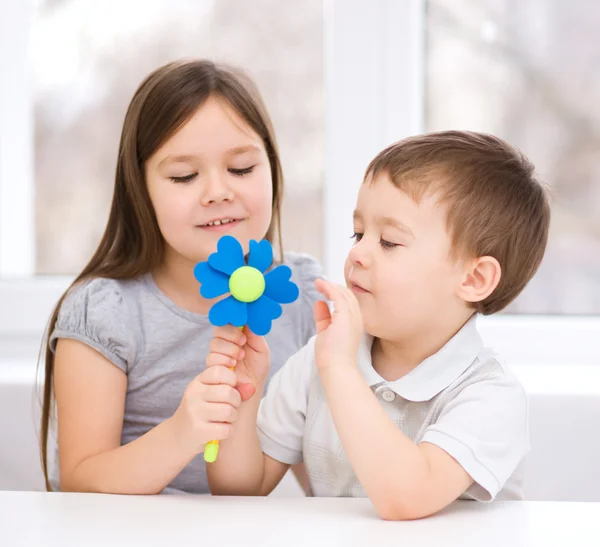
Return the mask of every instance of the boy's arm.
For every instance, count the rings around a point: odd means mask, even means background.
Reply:
[[[302,461],[302,444],[309,385],[314,365],[314,339],[303,348],[290,358],[282,368],[272,377],[266,397],[262,398],[265,380],[260,382],[252,398],[243,403],[233,424],[233,429],[226,441],[221,443],[216,462],[206,465],[211,493],[219,495],[267,495],[276,487],[291,465]]]
[[[207,464],[207,474],[211,493],[215,495],[251,495],[256,496],[269,494],[277,485],[288,470],[288,465],[273,459],[263,453],[257,433],[257,417],[258,409],[264,388],[262,386],[249,401],[244,403],[240,409],[238,418],[228,439],[220,443],[218,457],[214,463]]]
[[[486,379],[465,387],[442,411],[439,419],[426,430],[422,444],[416,445],[390,420],[358,370],[356,361],[363,325],[359,304],[352,292],[342,286],[319,280],[316,288],[334,303],[333,315],[325,303],[315,305],[315,319],[318,333],[315,346],[316,362],[336,429],[355,473],[381,516],[391,520],[422,518],[434,513],[455,500],[476,481],[477,499],[493,499],[514,471],[528,449],[526,397],[518,382],[500,370],[486,375]]]
[[[415,444],[391,421],[356,368],[331,367],[323,370],[321,375],[335,424],[342,443],[357,476],[382,517],[395,520],[421,518],[435,513],[456,499],[468,489],[473,498],[490,502],[507,482],[529,449],[526,395],[516,379],[509,374],[491,374],[485,379],[467,386],[444,407],[435,423],[428,427],[420,444]]]
[[[356,367],[328,367],[320,373],[334,422],[340,439],[357,477],[382,518],[390,520],[412,519],[424,517],[436,512],[452,502],[468,489],[472,482],[471,478],[456,460],[435,445],[426,443],[417,445],[402,432],[389,418]]]

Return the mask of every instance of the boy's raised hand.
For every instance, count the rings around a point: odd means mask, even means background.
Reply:
[[[354,366],[358,349],[364,329],[361,311],[357,300],[353,293],[345,287],[319,278],[316,282],[316,288],[326,299],[332,301],[334,310],[332,315],[326,302],[320,300],[315,304],[314,312],[317,334],[315,349],[315,357],[318,368],[322,369],[332,366]]]
[[[243,402],[254,396],[257,387],[266,380],[270,365],[270,354],[268,346],[264,338],[256,335],[246,327],[242,330],[230,325],[216,327],[210,345],[206,363],[208,367],[220,366],[233,367],[237,378],[236,388],[240,393]]]

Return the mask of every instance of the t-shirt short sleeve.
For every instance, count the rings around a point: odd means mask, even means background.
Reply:
[[[302,450],[309,391],[311,379],[315,371],[314,362],[315,337],[308,344],[291,357],[279,371],[273,376],[267,393],[260,404],[257,420],[257,429],[263,452],[274,459],[291,465],[302,462]]]
[[[426,429],[422,441],[437,445],[453,457],[473,479],[474,483],[468,492],[473,498],[482,501],[490,501],[494,499],[523,460],[529,451],[528,406],[525,391],[513,375],[507,373],[470,384],[445,406],[437,420]]]
[[[124,298],[120,281],[105,279],[95,279],[71,288],[60,308],[56,324],[49,341],[50,348],[54,353],[58,339],[63,338],[77,340],[93,348],[126,373],[135,358],[137,342],[136,329],[132,326],[131,314]]]

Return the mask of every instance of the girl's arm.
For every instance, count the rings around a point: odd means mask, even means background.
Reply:
[[[223,367],[205,371],[188,386],[179,409],[174,415],[136,440],[121,447],[121,439],[127,383],[127,376],[103,356],[88,346],[75,340],[62,339],[57,343],[54,385],[57,407],[59,456],[60,460],[60,486],[63,491],[93,492],[123,494],[159,494],[202,449],[207,440],[226,438],[241,400],[235,388],[235,374]]]

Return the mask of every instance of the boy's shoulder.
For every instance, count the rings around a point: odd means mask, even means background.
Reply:
[[[484,347],[479,353],[476,358],[465,371],[456,381],[455,386],[462,389],[475,384],[495,385],[500,388],[525,393],[524,389],[517,377],[500,354],[490,347]]]

